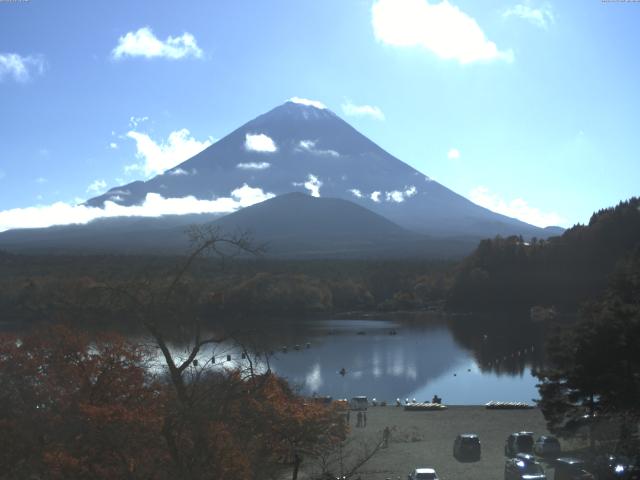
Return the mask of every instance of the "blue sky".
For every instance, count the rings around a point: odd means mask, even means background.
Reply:
[[[295,96],[321,101],[386,150],[451,189],[489,208],[541,225],[586,222],[593,211],[640,193],[639,133],[640,4],[626,2],[505,0],[501,1],[371,0],[174,1],[107,1],[84,2],[32,0],[0,3],[0,230],[12,227],[15,218],[36,215],[65,220],[49,214],[51,204],[64,213],[74,204],[120,184],[146,178],[181,161],[242,124]]]

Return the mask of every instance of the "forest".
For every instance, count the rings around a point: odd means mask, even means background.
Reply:
[[[520,310],[526,312],[535,305],[554,307],[563,312],[577,312],[582,303],[599,295],[606,289],[610,277],[620,264],[626,262],[628,257],[640,243],[640,199],[634,198],[594,213],[587,225],[577,225],[565,231],[563,235],[546,240],[534,239],[528,240],[516,236],[483,240],[474,252],[457,267],[447,299],[448,309],[461,311],[507,311]]]

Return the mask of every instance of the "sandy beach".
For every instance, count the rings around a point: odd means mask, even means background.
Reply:
[[[524,430],[534,432],[535,437],[544,434],[548,434],[543,416],[537,408],[525,410],[488,410],[482,406],[451,406],[445,411],[429,411],[407,412],[401,407],[388,406],[384,407],[370,407],[367,411],[367,427],[357,429],[355,411],[350,414],[351,434],[354,445],[366,438],[371,445],[377,438],[381,439],[383,430],[387,425],[391,430],[391,440],[388,447],[380,450],[360,471],[362,480],[406,479],[411,470],[418,467],[432,467],[436,469],[441,480],[488,480],[504,478],[504,446],[507,436],[511,433]],[[482,458],[475,462],[460,462],[453,457],[452,452],[454,439],[458,433],[477,433],[480,437],[482,448]],[[546,469],[548,475],[551,469]]]

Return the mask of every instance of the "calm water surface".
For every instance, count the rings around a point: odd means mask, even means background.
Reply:
[[[394,403],[396,398],[424,401],[437,394],[448,404],[481,404],[491,400],[531,402],[538,394],[531,371],[540,361],[538,356],[542,349],[534,335],[517,331],[507,334],[501,331],[469,333],[467,328],[462,335],[443,322],[424,323],[374,320],[326,320],[322,321],[306,321],[301,324],[270,328],[269,334],[259,334],[265,350],[273,353],[269,360],[272,370],[284,377],[304,394],[328,395],[337,398],[348,398],[359,394]],[[216,366],[246,364],[239,350],[230,346],[218,346],[203,353],[201,357],[204,361],[212,357],[216,358]],[[231,355],[231,361],[227,362],[227,355]]]

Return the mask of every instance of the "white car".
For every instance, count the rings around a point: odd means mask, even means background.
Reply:
[[[408,480],[438,480],[438,476],[434,468],[416,468],[413,473],[408,476]]]

